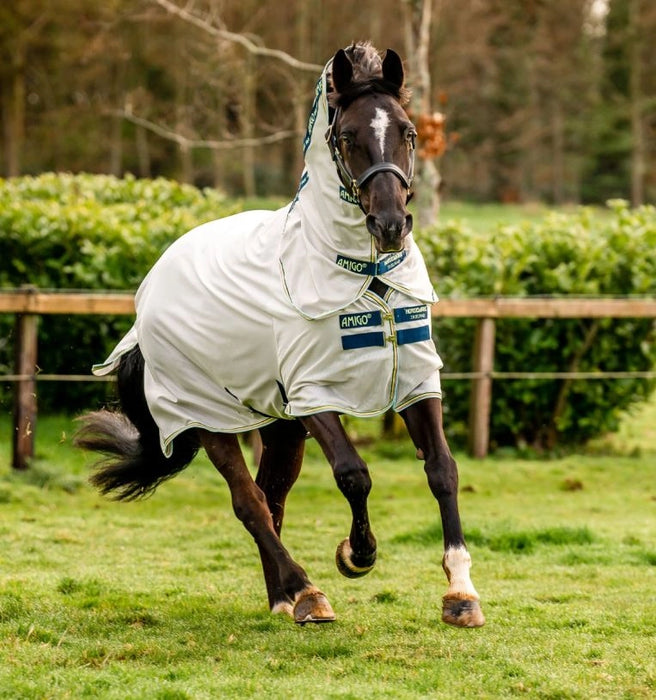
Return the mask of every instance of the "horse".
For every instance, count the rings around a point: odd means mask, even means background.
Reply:
[[[401,414],[439,506],[444,538],[443,566],[449,586],[442,600],[442,621],[458,627],[478,627],[485,623],[479,597],[470,578],[471,559],[465,543],[457,502],[458,472],[444,433],[439,372],[442,365],[431,336],[430,305],[437,301],[421,254],[414,241],[408,203],[412,194],[416,131],[405,109],[409,98],[401,58],[390,48],[382,57],[370,43],[356,43],[335,53],[319,78],[303,144],[305,166],[294,201],[276,212],[246,212],[198,226],[173,243],[150,270],[136,293],[136,322],[105,362],[92,368],[96,374],[117,373],[118,409],[104,409],[84,415],[74,441],[79,447],[104,454],[89,479],[100,492],[117,500],[140,499],[186,467],[202,447],[229,486],[234,512],[256,542],[262,564],[270,612],[288,614],[298,624],[332,622],[336,617],[329,601],[282,544],[281,535],[286,498],[300,473],[307,436],[319,443],[353,515],[349,534],[336,548],[336,566],[343,576],[358,578],[373,570],[378,550],[366,504],[372,483],[369,471],[342,424],[340,415],[374,416],[393,409]],[[263,450],[253,479],[240,448],[239,433],[259,430]]]

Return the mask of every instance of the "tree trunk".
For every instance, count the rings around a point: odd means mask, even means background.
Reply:
[[[254,62],[252,57],[249,53],[245,59],[245,71],[243,87],[243,104],[241,124],[242,138],[253,138],[255,131],[256,112],[255,101],[255,87]],[[255,150],[253,146],[244,146],[242,160],[243,170],[243,185],[245,197],[254,197],[256,193],[255,164]]]
[[[542,128],[540,117],[539,79],[537,73],[534,56],[529,54],[526,58],[526,63],[528,98],[526,128],[522,139],[521,178],[520,186],[521,190],[521,199],[530,201],[539,200],[542,194],[538,186],[537,174],[539,169],[539,165],[544,155],[541,149],[541,136]]]
[[[214,120],[215,138],[220,141],[225,138],[227,131],[227,102],[226,91],[217,90],[217,101]],[[214,149],[212,155],[213,186],[218,189],[224,189],[226,186],[226,152],[219,149]],[[217,53],[220,55],[227,52],[225,43],[217,42]],[[224,74],[225,68],[221,67],[221,72],[216,79],[227,85],[227,78]]]
[[[437,223],[437,219],[439,212],[439,189],[441,181],[441,177],[435,161],[431,159],[418,159],[416,166],[415,203],[416,201],[417,222],[418,228],[423,229],[433,226]]]
[[[310,61],[313,57],[310,36],[311,20],[311,3],[301,2],[298,6],[296,17],[296,47],[297,55],[301,60]],[[308,114],[307,97],[308,93],[307,86],[307,81],[303,80],[294,81],[294,129],[302,135],[307,125]],[[290,179],[297,182],[304,167],[304,154],[299,147],[300,139],[294,139],[291,145],[293,149],[293,163],[294,177]]]
[[[179,153],[181,173],[180,177],[182,182],[189,184],[193,184],[193,162],[191,149],[187,143],[181,143],[179,146]]]
[[[558,98],[555,95],[552,100],[551,130],[552,134],[552,193],[553,203],[557,205],[563,204],[565,198],[564,194],[565,168],[565,146],[564,119],[562,105]]]
[[[151,168],[150,153],[146,129],[139,125],[135,125],[135,144],[138,161],[138,169],[140,177],[148,178],[151,177]]]
[[[115,115],[111,119],[110,152],[110,158],[109,171],[113,176],[120,177],[122,173],[122,138],[123,120],[122,116]]]
[[[25,64],[23,52],[18,49],[13,58],[12,67],[11,82],[5,90],[5,95],[3,100],[5,152],[5,172],[7,177],[14,177],[20,175],[23,145],[25,136]]]
[[[10,32],[11,41],[5,47],[9,52],[11,58],[8,62],[3,51],[2,57],[4,62],[10,64],[10,77],[8,83],[4,88],[2,96],[4,132],[5,172],[7,177],[17,176],[21,174],[26,125],[26,67],[28,63],[29,50],[34,38],[38,36],[44,26],[49,20],[49,10],[44,9],[38,13],[24,29]],[[13,8],[8,11],[10,15],[17,12],[17,8]],[[16,5],[19,3],[10,3],[7,5]]]
[[[643,117],[642,60],[642,45],[640,27],[640,0],[629,0],[629,94],[631,133],[632,138],[631,153],[631,206],[641,206],[644,202],[644,183],[646,168],[646,148]]]
[[[412,88],[411,110],[415,120],[421,115],[431,113],[431,81],[429,60],[430,38],[432,19],[432,0],[404,0],[405,16],[405,34],[406,54]],[[439,193],[440,175],[434,159],[418,159],[414,186],[418,227],[426,227],[434,224],[439,210]]]

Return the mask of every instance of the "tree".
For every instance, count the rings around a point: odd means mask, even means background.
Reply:
[[[645,182],[647,154],[647,127],[645,119],[645,105],[646,101],[644,68],[646,46],[653,43],[647,38],[654,36],[648,30],[650,24],[649,19],[653,19],[656,14],[652,8],[649,16],[647,9],[647,3],[643,0],[628,0],[628,61],[629,77],[628,96],[632,139],[631,148],[631,203],[635,206],[643,205],[645,197]],[[656,28],[652,22],[651,30]]]
[[[12,3],[3,3],[0,7],[0,75],[3,87],[0,96],[2,107],[4,170],[8,177],[19,175],[21,171],[26,127],[26,119],[27,75],[29,62],[34,60],[35,53],[46,51],[50,48],[46,34],[46,30],[51,20],[51,13],[48,7],[42,7],[38,0],[18,0]]]
[[[0,114],[2,119],[1,168],[4,175],[55,169],[162,175],[223,187],[228,191],[291,194],[297,185],[302,163],[301,140],[319,71],[334,52],[355,39],[371,39],[379,49],[393,48],[405,56],[409,83],[415,93],[411,111],[420,128],[416,181],[419,226],[434,222],[441,187],[452,196],[479,199],[573,201],[603,201],[610,197],[631,197],[634,203],[656,199],[656,42],[656,4],[647,0],[474,0],[454,3],[437,0],[387,0],[346,4],[333,0],[266,3],[250,0],[110,0],[100,4],[74,0],[14,0],[0,6]],[[449,127],[449,149],[443,158],[445,121]]]
[[[651,39],[656,31],[656,8],[645,0],[610,0],[602,31],[599,36],[602,60],[599,92],[600,96],[599,111],[595,120],[595,138],[591,143],[584,181],[593,181],[595,190],[586,192],[588,200],[623,197],[631,200],[635,206],[656,196],[656,182],[653,174],[656,167],[656,83],[654,76],[656,65],[656,47]]]
[[[433,0],[404,0],[405,14],[405,50],[410,70],[410,81],[413,87],[410,111],[417,124],[419,145],[415,166],[415,191],[417,214],[419,227],[425,228],[436,223],[439,206],[439,190],[441,179],[435,160],[443,151],[439,148],[433,148],[443,137],[443,115],[433,114],[432,103],[430,53],[430,42],[433,17]]]

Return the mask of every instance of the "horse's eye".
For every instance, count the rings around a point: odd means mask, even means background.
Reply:
[[[348,133],[343,133],[339,135],[340,144],[344,147],[348,149],[352,148],[354,144],[354,138],[352,134],[347,132]]]
[[[416,141],[417,133],[414,128],[408,128],[406,132],[405,137],[408,146],[414,149]]]

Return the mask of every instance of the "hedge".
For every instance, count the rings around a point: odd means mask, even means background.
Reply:
[[[239,207],[214,190],[202,190],[165,180],[118,179],[110,176],[48,174],[0,181],[0,287],[16,287],[27,283],[46,289],[134,290],[162,251],[181,234],[201,222],[235,213]],[[652,295],[656,294],[656,211],[652,206],[632,210],[623,202],[613,202],[602,214],[583,209],[571,214],[553,214],[536,223],[497,226],[482,234],[455,220],[416,234],[439,294],[444,297],[556,295]],[[551,448],[558,444],[577,444],[616,428],[621,412],[646,399],[656,382],[642,379],[567,381],[508,380],[494,382],[491,434],[493,445],[528,445]],[[502,371],[649,370],[655,365],[654,323],[650,320],[501,320],[497,325],[495,369]],[[91,364],[103,358],[131,323],[126,317],[43,317],[39,333],[41,367],[48,373],[87,373]],[[440,319],[434,334],[447,371],[469,371],[475,321],[466,319]],[[78,410],[106,401],[106,390],[93,384],[43,383],[39,387],[40,410]],[[445,381],[445,402],[447,428],[456,442],[465,435],[469,396],[469,382]],[[11,367],[12,319],[0,316],[0,373]],[[0,389],[0,401],[8,405],[10,386]]]
[[[632,211],[624,201],[612,201],[602,213],[583,208],[571,214],[553,213],[537,223],[499,225],[482,234],[459,222],[449,222],[417,236],[439,294],[445,297],[560,295],[595,296],[656,295],[656,209],[648,205]],[[592,380],[500,380],[494,382],[491,427],[491,446],[528,446],[551,449],[557,444],[579,445],[593,437],[617,429],[622,412],[645,400],[656,386],[652,379]],[[521,319],[496,321],[495,371],[650,371],[656,363],[655,325],[652,319]],[[474,321],[443,318],[436,323],[435,336],[447,371],[471,371]],[[446,382],[444,402],[447,422],[455,438],[464,437],[468,408],[469,387],[466,382]]]
[[[0,180],[0,287],[17,287],[28,284],[47,289],[135,290],[151,266],[172,241],[197,224],[234,213],[239,208],[214,189],[201,190],[164,179],[144,180],[128,176],[123,179],[102,175],[47,174],[38,176]],[[132,323],[128,317],[43,316],[39,330],[39,354],[41,370],[48,373],[86,374],[93,363],[103,358]],[[39,406],[41,410],[63,409],[75,411],[103,401],[108,391],[100,385],[44,382],[39,385]],[[11,368],[13,345],[13,319],[0,316],[0,374]],[[11,386],[5,385],[0,391],[0,402],[9,407]]]

